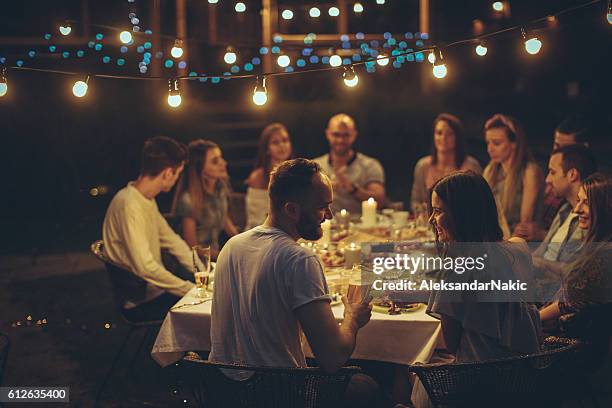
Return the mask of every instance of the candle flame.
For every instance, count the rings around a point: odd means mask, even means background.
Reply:
[[[374,204],[375,202],[374,198],[372,197],[371,197],[367,200],[369,204]]]

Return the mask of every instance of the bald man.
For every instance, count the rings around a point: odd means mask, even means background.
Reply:
[[[330,153],[321,156],[314,159],[332,181],[334,192],[334,200],[332,206],[333,212],[343,209],[356,214],[361,212],[361,202],[372,196],[379,203],[379,209],[385,203],[384,169],[378,160],[355,151],[352,147],[358,134],[353,118],[346,114],[342,113],[333,116],[329,121],[326,131],[326,135],[330,148]]]

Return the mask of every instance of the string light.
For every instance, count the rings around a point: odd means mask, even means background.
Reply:
[[[69,22],[65,22],[65,23],[60,25],[59,27],[59,31],[62,35],[67,36],[71,33],[72,29],[71,25]]]
[[[234,64],[237,60],[237,55],[233,47],[229,46],[228,46],[224,55],[224,62],[228,64]]]
[[[208,0],[208,3],[211,4],[217,4],[218,2],[218,0]]]
[[[88,82],[90,77],[88,75],[85,80],[86,81],[83,81],[79,80],[75,82],[72,88],[72,91],[75,97],[81,98],[83,97],[87,94],[88,88]]]
[[[492,7],[494,11],[498,12],[502,12],[504,9],[504,3],[501,1],[497,1],[493,3],[492,2]]]
[[[245,3],[241,2],[237,2],[235,6],[235,11],[239,13],[242,13],[246,11],[246,7]]]
[[[286,55],[280,55],[277,59],[277,63],[279,66],[284,68],[290,65],[291,61],[290,57]]]
[[[1,73],[0,74],[0,97],[2,97],[6,95],[8,91],[8,83],[6,73],[6,68],[3,68]]]
[[[440,49],[435,47],[434,51],[435,55],[435,59],[433,65],[432,72],[435,78],[441,79],[444,78],[447,74],[447,69],[444,63],[442,53]]]
[[[362,13],[364,10],[364,8],[362,4],[358,2],[353,5],[353,11],[356,13]]]
[[[432,64],[434,64],[436,59],[434,51],[432,50],[428,55],[427,57],[429,62]]]
[[[294,14],[292,10],[286,9],[282,11],[281,15],[283,19],[287,20],[291,20],[294,16]]]
[[[358,83],[359,79],[354,70],[353,66],[352,65],[349,67],[344,67],[343,80],[343,81],[346,86],[351,88],[356,86]]]
[[[528,34],[525,28],[521,28],[521,33],[524,40],[524,44],[526,51],[531,55],[538,54],[542,46],[542,42],[535,37],[528,35]]]
[[[386,54],[380,54],[377,59],[376,61],[379,66],[387,66],[390,61]]]
[[[337,7],[333,6],[335,7],[330,7],[328,11],[329,16],[334,17],[335,17],[339,16],[340,12],[340,11]]]
[[[338,66],[342,65],[342,58],[338,55],[332,55],[329,59],[329,64],[333,67],[338,67]]]
[[[383,5],[385,4],[385,0],[376,0],[376,3],[379,5]]]
[[[124,44],[130,44],[132,41],[133,40],[132,35],[129,31],[122,31],[119,35],[119,37],[120,41]]]
[[[169,79],[169,94],[167,98],[167,102],[170,107],[175,108],[181,105],[182,99],[180,93],[179,84],[177,79]]]
[[[320,17],[321,11],[320,13],[320,9],[316,7],[312,7],[311,9],[310,7],[309,13],[310,17],[315,18],[316,18]]]
[[[488,49],[485,44],[484,41],[480,41],[476,46],[475,48],[475,52],[478,56],[482,56],[481,57],[486,55],[488,51]]]
[[[606,19],[607,17],[607,22],[610,24],[612,24],[612,0],[608,0],[608,5]]]
[[[183,43],[181,39],[176,39],[170,53],[172,57],[176,59],[181,58],[184,52],[182,47]]]
[[[258,106],[262,106],[266,104],[267,100],[266,77],[264,76],[260,81],[260,77],[257,77],[256,88],[255,86],[254,92],[252,98],[254,104]]]

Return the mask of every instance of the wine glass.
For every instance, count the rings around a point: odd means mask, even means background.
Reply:
[[[211,265],[211,250],[210,246],[196,245],[192,247],[194,275],[198,298],[202,298],[206,296],[205,294],[208,289]]]

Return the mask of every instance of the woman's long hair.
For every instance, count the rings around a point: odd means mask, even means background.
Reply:
[[[463,165],[466,155],[466,151],[464,131],[463,125],[459,118],[451,114],[445,113],[441,113],[433,120],[433,135],[431,145],[431,155],[432,159],[431,162],[433,166],[438,163],[437,151],[435,145],[435,128],[438,122],[442,121],[446,122],[453,131],[455,135],[455,149],[454,154],[455,166],[458,170]]]
[[[178,202],[182,194],[186,191],[189,193],[193,212],[192,216],[197,219],[200,215],[203,207],[205,198],[204,185],[202,178],[202,174],[208,150],[214,148],[219,148],[217,144],[209,140],[197,139],[189,143],[188,147],[189,155],[188,162],[185,170],[179,179],[173,200],[172,209],[172,213],[175,213]]]
[[[599,242],[609,242],[612,235],[612,178],[601,173],[595,173],[585,179],[582,184],[587,196],[590,218],[590,224],[585,241],[586,243]]]
[[[271,123],[264,128],[261,134],[258,145],[258,153],[254,169],[262,168],[264,173],[264,179],[266,186],[269,181],[269,177],[272,169],[271,166],[271,158],[268,151],[271,137],[278,132],[285,132],[289,137],[289,134],[286,128],[283,124],[276,122],[278,123]],[[289,158],[293,158],[293,153],[292,151]]]
[[[505,181],[500,203],[503,210],[504,214],[509,214],[514,198],[518,192],[520,183],[522,183],[522,177],[526,168],[529,163],[534,161],[524,133],[519,123],[514,119],[508,116],[500,114],[496,114],[486,121],[484,128],[485,131],[492,129],[505,129],[508,139],[516,144],[514,156],[510,165],[509,174],[505,174]],[[483,174],[489,184],[493,189],[499,178],[502,168],[501,163],[496,163],[490,162],[486,167]]]

